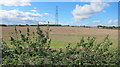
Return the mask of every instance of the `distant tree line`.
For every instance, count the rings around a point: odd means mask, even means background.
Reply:
[[[2,24],[0,24],[0,26],[6,26],[8,25]]]
[[[100,28],[105,29],[120,29],[120,26],[106,26],[98,25],[97,28],[100,29]],[[37,24],[35,25],[30,25],[28,24],[24,25],[20,24],[16,25],[12,25],[0,24],[0,26],[22,26],[20,27],[29,26],[37,26]],[[65,25],[57,24],[59,25],[53,24],[48,25],[51,26],[69,26],[71,25]],[[78,27],[91,28],[91,26],[87,26],[83,25],[83,26],[70,26],[72,27]],[[47,26],[47,24],[42,24],[39,26]]]
[[[84,26],[79,26],[81,27],[90,28],[92,27],[88,26],[82,25]]]
[[[109,29],[120,29],[120,26],[104,26],[98,25],[97,28]]]
[[[37,26],[37,24],[35,25],[30,25],[28,24],[24,25],[20,24],[16,25],[12,25],[0,24],[0,26],[22,26],[20,27],[25,26]],[[59,25],[52,24],[48,26],[63,26],[59,24],[57,24]],[[47,26],[47,24],[40,24],[42,25],[38,25],[41,26]]]

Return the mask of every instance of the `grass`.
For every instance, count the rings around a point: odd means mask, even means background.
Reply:
[[[69,43],[66,41],[54,40],[52,40],[51,44],[51,48],[66,48],[66,47]],[[75,43],[71,42],[73,43],[70,43],[73,48],[75,45]]]
[[[51,44],[51,48],[57,48],[55,49],[64,48],[62,49],[66,48],[66,47],[70,42],[71,46],[71,47],[75,47],[75,45],[81,40],[71,41],[71,42],[59,40],[52,40]],[[114,44],[110,46],[110,50],[116,49],[118,46],[117,44],[119,44],[115,42],[117,41],[110,41]],[[98,43],[96,44],[103,42],[98,40],[94,43]]]

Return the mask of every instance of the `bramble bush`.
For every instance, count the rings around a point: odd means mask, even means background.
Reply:
[[[51,41],[51,39],[49,37],[49,32],[50,30],[48,25],[47,24],[47,29],[46,33],[43,34],[43,32],[38,25],[35,32],[30,33],[30,29],[28,28],[27,27],[26,34],[23,34],[22,31],[17,29],[17,27],[15,27],[15,32],[12,32],[12,35],[10,35],[10,40],[11,41],[7,42],[3,40],[2,41],[2,65],[42,65],[46,64],[59,65],[117,65],[119,63],[118,59],[118,54],[117,49],[115,50],[109,50],[110,45],[112,45],[112,44],[109,39],[108,36],[102,42],[98,44],[96,44],[96,40],[95,37],[88,37],[87,40],[82,37],[79,43],[77,43],[75,47],[71,47],[70,45],[72,44],[68,44],[68,46],[64,49],[61,48],[57,50],[55,50],[50,47]]]

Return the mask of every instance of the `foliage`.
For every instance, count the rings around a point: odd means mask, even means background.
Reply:
[[[15,26],[15,32],[11,34],[13,34],[14,35],[10,35],[10,40],[11,41],[7,42],[3,40],[2,43],[2,65],[41,65],[45,64],[62,65],[114,65],[118,64],[118,53],[116,51],[118,50],[113,51],[109,51],[109,48],[112,44],[107,36],[102,43],[96,44],[95,37],[88,37],[86,41],[83,36],[79,43],[77,43],[75,47],[71,47],[71,44],[67,44],[69,45],[64,49],[60,48],[62,49],[55,50],[50,48],[51,39],[49,37],[49,32],[50,30],[48,24],[47,26],[47,30],[45,34],[43,34],[43,32],[38,25],[36,29],[36,32],[33,32],[31,33],[29,28],[27,28],[26,33],[27,34],[23,34],[21,30],[18,30]]]

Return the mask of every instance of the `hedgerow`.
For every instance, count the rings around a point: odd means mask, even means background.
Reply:
[[[43,32],[38,25],[35,32],[30,33],[30,29],[28,28],[27,27],[26,34],[23,34],[22,31],[17,29],[17,27],[15,27],[15,32],[12,32],[11,36],[10,34],[10,38],[9,42],[2,40],[2,48],[1,46],[2,52],[2,65],[42,65],[46,64],[59,65],[118,65],[119,61],[117,60],[119,59],[117,49],[115,50],[111,50],[110,52],[109,48],[112,44],[109,39],[108,36],[102,42],[98,44],[96,42],[96,38],[94,37],[88,37],[86,41],[84,38],[85,37],[82,37],[79,43],[77,43],[75,47],[71,47],[71,44],[67,44],[69,45],[64,49],[61,48],[56,50],[51,48],[51,39],[49,37],[49,32],[50,30],[48,25],[46,33],[43,33]]]

